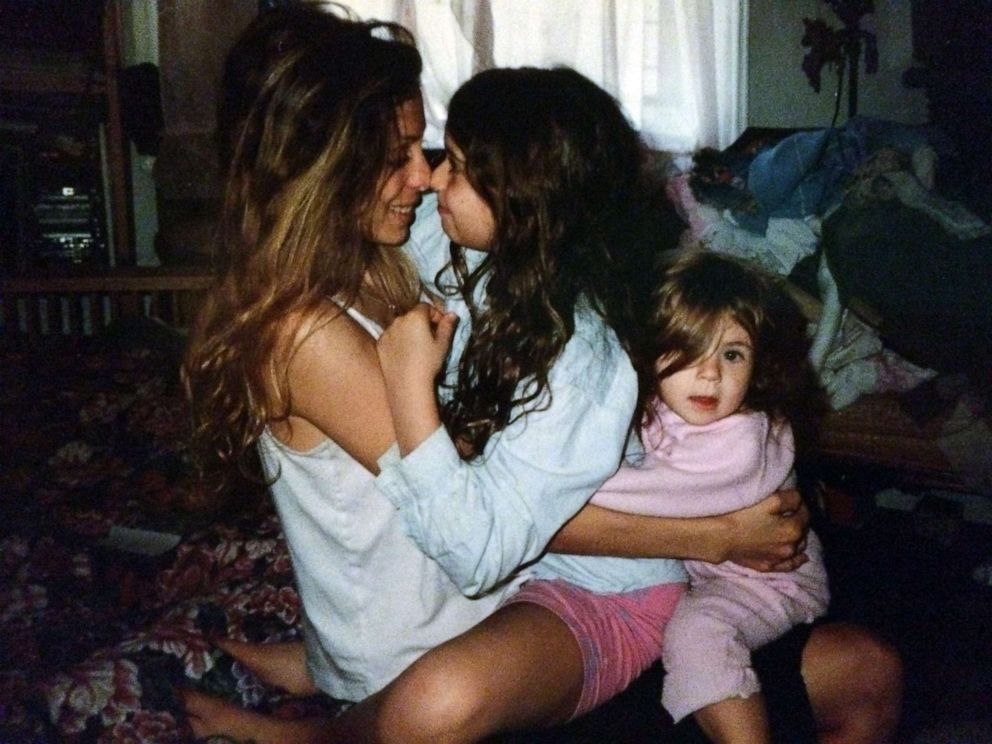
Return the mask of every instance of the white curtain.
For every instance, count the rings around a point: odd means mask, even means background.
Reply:
[[[657,148],[686,153],[702,146],[727,147],[743,130],[746,119],[746,56],[747,0],[344,0],[361,17],[399,21],[413,32],[426,63],[423,77],[428,121],[427,143],[440,145],[447,102],[454,90],[474,72],[494,66],[548,65],[570,65],[612,92],[649,143]]]

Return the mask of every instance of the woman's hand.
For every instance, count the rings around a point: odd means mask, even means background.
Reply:
[[[791,571],[805,563],[807,559],[804,553],[809,514],[797,490],[786,490],[773,493],[755,505],[720,517],[725,523],[725,542],[720,560],[729,560],[759,571]]]
[[[377,351],[401,454],[405,455],[414,449],[437,429],[440,424],[435,395],[435,378],[442,368],[450,346],[457,320],[454,314],[443,312],[428,304],[420,304],[408,312],[396,318],[384,332],[377,343]]]

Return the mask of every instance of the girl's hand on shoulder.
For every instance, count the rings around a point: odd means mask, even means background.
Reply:
[[[427,383],[433,388],[434,379],[440,371],[449,350],[458,318],[453,313],[446,313],[431,305],[421,303],[406,313],[395,318],[379,338],[376,348],[387,385],[403,380],[414,383]]]
[[[434,381],[441,368],[451,343],[457,318],[452,314],[442,312],[430,305],[422,304],[394,320],[378,340],[376,349],[386,385],[386,392],[400,450],[403,456],[414,450],[441,425],[436,401]]]
[[[783,490],[772,494],[753,506],[722,516],[729,539],[725,549],[724,560],[729,560],[759,571],[792,571],[809,560],[804,553],[809,514],[797,490]]]

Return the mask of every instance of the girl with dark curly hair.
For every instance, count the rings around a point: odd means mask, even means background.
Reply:
[[[629,522],[593,550],[572,538],[572,526],[589,518],[588,499],[616,469],[640,394],[631,361],[658,350],[648,317],[653,304],[642,290],[657,281],[650,250],[674,246],[677,229],[652,236],[632,228],[644,219],[641,144],[611,97],[575,71],[522,68],[483,71],[459,89],[451,101],[445,137],[446,161],[431,174],[441,226],[452,243],[449,256],[439,255],[429,218],[414,227],[410,250],[423,277],[436,273],[435,289],[446,301],[446,313],[425,304],[394,320],[377,344],[398,443],[380,459],[379,488],[396,507],[408,533],[469,596],[484,592],[511,577],[530,579],[479,626],[423,656],[377,697],[377,722],[397,741],[478,741],[499,730],[550,725],[581,715],[618,693],[661,654],[665,628],[685,587],[681,562],[651,556],[703,557],[701,546],[642,549]],[[813,715],[792,703],[779,705],[777,724],[792,717],[795,727],[776,730],[783,741],[812,740],[817,724],[862,727],[841,742],[881,741],[898,711],[898,660],[892,651],[860,629],[835,624],[796,632],[787,648],[815,648],[809,665],[816,671],[838,659],[836,644],[849,644],[878,660],[875,692],[831,720],[822,720],[823,702],[839,700],[836,675],[812,673]],[[785,654],[766,685],[779,691],[794,684],[799,657]],[[773,352],[774,361],[803,357],[802,325],[795,350]],[[773,391],[769,411],[786,398],[785,391]],[[786,572],[805,563],[804,557],[776,567]],[[562,529],[561,514],[580,514]]]

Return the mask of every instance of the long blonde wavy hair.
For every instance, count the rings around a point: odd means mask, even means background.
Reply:
[[[420,293],[415,272],[395,248],[385,248],[370,241],[369,213],[389,172],[390,147],[397,134],[397,108],[419,95],[421,60],[407,31],[395,25],[347,20],[311,6],[286,6],[263,14],[246,30],[227,58],[219,138],[227,176],[216,246],[217,277],[191,336],[182,374],[193,417],[194,452],[204,472],[222,473],[219,490],[225,490],[235,472],[259,482],[261,475],[254,446],[267,423],[287,419],[292,404],[287,375],[288,361],[299,343],[303,324],[311,332],[355,301],[366,276],[402,311],[414,305]]]

